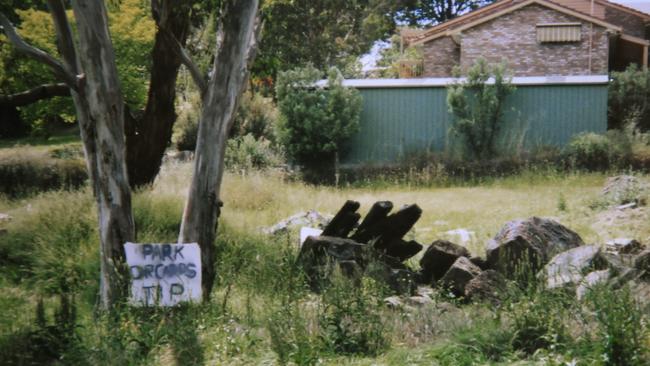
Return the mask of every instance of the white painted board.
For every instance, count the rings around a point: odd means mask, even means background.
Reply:
[[[302,245],[309,236],[319,236],[322,234],[323,230],[315,228],[307,227],[302,227],[300,231],[300,246],[303,246]]]
[[[131,284],[130,303],[136,306],[174,306],[183,302],[200,302],[202,298],[201,275],[201,260],[200,249],[197,243],[183,244],[146,244],[126,243],[124,246],[130,273]]]

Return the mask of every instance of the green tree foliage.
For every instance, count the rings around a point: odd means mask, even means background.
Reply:
[[[396,18],[400,22],[409,24],[411,26],[417,26],[424,27],[429,26],[447,21],[465,13],[496,1],[494,0],[402,0],[401,5],[397,13]]]
[[[120,81],[126,103],[133,109],[142,109],[145,103],[150,66],[150,54],[156,29],[147,4],[139,0],[122,0],[109,10],[109,23],[115,50]],[[17,52],[7,41],[4,35],[0,35],[0,94],[10,94],[20,92],[41,84],[55,83],[56,79],[48,67]],[[39,8],[29,8],[25,10],[16,9],[14,11],[18,18],[18,31],[27,42],[51,54],[58,55],[55,43],[55,30],[50,14]],[[68,121],[74,121],[74,110],[70,98],[57,97],[20,108],[22,119],[33,126],[43,125],[52,116],[59,116]],[[72,18],[71,11],[68,16]]]
[[[447,102],[449,110],[454,115],[454,122],[452,126],[452,131],[460,136],[465,144],[466,152],[470,154],[472,158],[487,159],[494,157],[497,153],[496,144],[504,122],[502,116],[506,97],[514,91],[514,87],[506,76],[505,64],[490,66],[485,59],[479,59],[468,71],[466,79],[462,82],[453,83],[448,88]]]
[[[280,112],[279,130],[280,140],[289,158],[306,167],[317,165],[322,162],[331,160],[335,153],[340,152],[343,142],[359,129],[359,123],[362,99],[358,91],[354,89],[347,89],[342,86],[342,77],[339,71],[335,68],[330,69],[328,76],[328,88],[314,87],[315,82],[320,78],[321,74],[315,67],[311,66],[301,69],[297,69],[279,73],[277,88],[278,105]]]
[[[378,76],[386,78],[399,78],[399,61],[404,60],[422,60],[423,57],[421,48],[413,46],[402,49],[401,38],[399,35],[395,35],[390,39],[390,43],[389,47],[385,48],[380,51],[380,57],[376,65],[383,68]]]
[[[279,71],[286,71],[310,63],[319,70],[324,70],[331,66],[337,66],[340,70],[350,69],[349,65],[356,62],[357,57],[369,51],[375,40],[387,38],[394,27],[392,12],[395,5],[393,1],[381,0],[269,0],[261,7],[265,23],[264,33],[257,58],[252,71],[254,76],[262,78],[274,78]]]
[[[609,128],[622,128],[628,126],[634,129],[638,129],[645,132],[650,130],[650,71],[640,69],[636,64],[632,64],[628,69],[623,72],[612,72],[612,81],[609,87],[609,100],[608,104],[609,113],[608,117]]]

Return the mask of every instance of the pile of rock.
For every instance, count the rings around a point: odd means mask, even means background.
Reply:
[[[529,281],[533,275],[546,283],[547,288],[573,288],[581,298],[591,286],[608,281],[616,287],[650,273],[650,251],[637,241],[629,239],[614,239],[605,246],[586,245],[578,234],[554,220],[536,217],[508,222],[487,245],[486,257],[473,257],[466,248],[445,240],[435,240],[427,249],[420,260],[420,271],[415,271],[404,265],[404,261],[414,256],[424,248],[414,240],[407,241],[403,238],[421,216],[422,211],[416,204],[407,206],[390,215],[393,204],[387,201],[377,202],[359,225],[359,202],[348,201],[324,229],[322,236],[308,238],[302,247],[298,259],[305,270],[313,288],[317,290],[335,270],[354,278],[366,274],[385,281],[396,293],[412,295],[419,284],[443,288],[458,296],[470,300],[484,299],[497,302],[508,281]]]

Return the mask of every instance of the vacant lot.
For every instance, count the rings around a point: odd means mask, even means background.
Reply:
[[[58,358],[62,363],[101,364],[273,364],[285,362],[301,364],[404,365],[507,363],[561,364],[573,361],[599,365],[608,351],[602,344],[602,327],[585,304],[585,313],[573,301],[522,289],[503,306],[458,303],[443,292],[433,291],[433,302],[424,306],[391,310],[382,304],[385,293],[369,284],[358,290],[343,284],[319,296],[307,292],[292,264],[297,252],[296,236],[267,237],[260,230],[296,213],[310,209],[333,215],[346,199],[360,200],[363,215],[376,200],[391,200],[396,207],[416,202],[424,211],[410,236],[425,245],[438,238],[460,239],[447,232],[461,228],[473,233],[465,244],[476,255],[484,256],[484,244],[509,220],[534,216],[552,217],[579,233],[587,243],[602,243],[615,237],[633,237],[647,243],[650,236],[648,211],[645,207],[621,210],[608,206],[601,193],[607,174],[577,173],[569,175],[552,171],[538,171],[507,178],[487,179],[477,185],[453,187],[430,187],[368,183],[359,187],[314,187],[290,180],[280,172],[227,173],[223,186],[224,204],[219,232],[219,274],[216,295],[211,304],[167,311],[136,311],[122,308],[115,319],[96,315],[93,310],[98,283],[97,236],[93,200],[88,191],[44,193],[24,199],[0,199],[0,212],[9,214],[13,220],[0,224],[7,232],[0,237],[1,279],[0,352],[12,357],[30,357],[35,364]],[[176,238],[185,194],[190,178],[190,163],[168,163],[152,188],[135,193],[134,204],[139,242],[173,242]],[[542,337],[553,338],[536,353],[523,352],[514,341],[529,324],[541,329]],[[60,326],[62,292],[77,305],[73,330]],[[623,303],[597,303],[614,309],[635,306],[630,297],[621,296]],[[356,325],[342,333],[326,324],[340,324],[338,320]],[[39,326],[38,300],[42,300],[47,328]],[[635,338],[626,327],[617,336]],[[648,337],[640,332],[637,338],[647,345]],[[342,340],[351,344],[337,349]],[[409,263],[417,269],[417,257]]]

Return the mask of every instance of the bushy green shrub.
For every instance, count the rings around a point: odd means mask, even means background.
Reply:
[[[611,72],[612,79],[609,85],[608,102],[608,122],[609,128],[623,129],[628,125],[645,132],[650,130],[650,72],[646,69],[640,69],[636,64],[632,64],[624,72]]]
[[[172,143],[178,151],[194,151],[195,149],[197,140],[200,115],[200,99],[198,94],[193,94],[188,101],[182,104],[179,108],[179,113],[176,121],[174,125],[174,131],[172,137]]]
[[[603,135],[590,132],[577,135],[570,141],[565,150],[565,158],[572,166],[583,169],[594,170],[604,170],[616,167],[624,166],[629,159],[631,154],[631,145],[629,139],[621,131],[610,131]]]
[[[489,65],[485,59],[479,58],[475,64],[467,71],[466,81],[451,84],[447,89],[447,103],[449,110],[454,115],[454,120],[451,130],[462,138],[466,153],[473,159],[485,160],[495,157],[497,153],[496,143],[502,131],[504,122],[503,118],[504,106],[507,96],[511,94],[515,88],[507,77],[504,63],[493,66]],[[493,78],[493,83],[488,83],[489,78]]]
[[[281,114],[279,128],[280,142],[289,158],[309,170],[320,170],[323,174],[323,178],[333,178],[334,161],[337,153],[342,153],[343,143],[358,130],[361,110],[361,96],[357,90],[343,87],[341,74],[335,67],[329,70],[327,87],[315,86],[316,81],[321,77],[321,73],[313,67],[308,67],[279,73],[276,91],[278,102],[278,106]],[[316,181],[320,180],[315,176]]]
[[[359,284],[340,275],[334,277],[333,281],[325,290],[322,295],[322,302],[319,317],[320,336],[326,348],[338,354],[376,355],[384,351],[388,346],[388,340],[385,334],[388,330],[384,320],[381,315],[381,310],[384,306],[383,299],[386,291],[377,281],[365,276]]]
[[[510,303],[506,306],[505,313],[512,320],[511,327],[512,336],[511,344],[514,349],[522,351],[531,355],[539,349],[548,349],[557,350],[557,348],[567,344],[571,339],[567,325],[567,309],[571,303],[573,294],[547,291],[532,284],[528,289],[515,295]]]
[[[271,142],[263,137],[256,139],[251,133],[246,135],[229,139],[226,146],[225,163],[227,168],[234,171],[249,171],[255,169],[264,169],[280,165],[284,162],[282,156],[272,147]]]
[[[641,305],[633,297],[631,289],[627,286],[615,291],[607,286],[601,286],[593,289],[588,293],[587,302],[596,321],[597,327],[597,345],[596,349],[605,365],[622,366],[648,365],[650,361],[650,352],[648,348],[648,342],[650,338],[650,328],[648,316],[644,311]]]
[[[237,112],[234,119],[230,134],[231,136],[236,137],[244,136],[250,134],[257,140],[264,139],[273,142],[276,140],[278,111],[271,97],[265,97],[259,93],[252,93],[249,91],[244,93],[241,97]]]
[[[75,189],[81,187],[87,179],[86,165],[82,159],[62,159],[50,157],[47,152],[33,150],[26,148],[14,148],[0,152],[0,192],[13,197],[32,193],[58,189]]]

